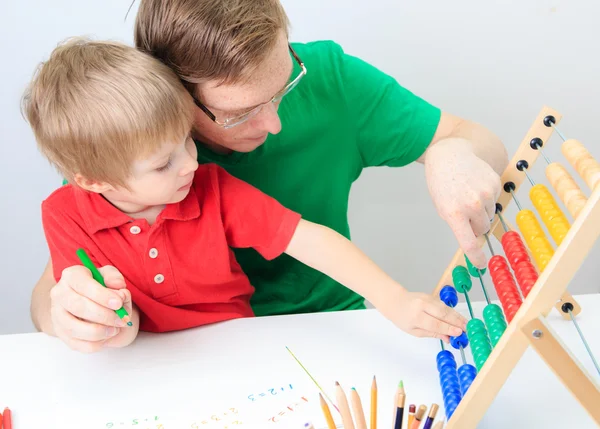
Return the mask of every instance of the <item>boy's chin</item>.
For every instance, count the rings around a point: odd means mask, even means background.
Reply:
[[[179,203],[185,199],[189,193],[190,189],[188,187],[188,189],[177,191],[166,204],[174,204]]]

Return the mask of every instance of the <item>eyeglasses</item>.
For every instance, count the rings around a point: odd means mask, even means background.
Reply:
[[[294,80],[289,83],[281,90],[269,101],[258,106],[244,113],[227,118],[221,121],[217,119],[215,114],[211,111],[195,97],[193,97],[196,105],[216,124],[226,129],[234,127],[245,122],[258,114],[262,109],[262,108],[270,103],[279,103],[283,97],[296,87],[299,82],[306,74],[307,70],[304,64],[290,45],[288,43],[288,47],[290,52],[301,69],[300,73]]]

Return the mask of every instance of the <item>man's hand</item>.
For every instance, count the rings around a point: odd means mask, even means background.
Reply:
[[[488,232],[495,213],[495,204],[501,192],[501,182],[500,177],[509,162],[506,149],[498,137],[485,127],[450,114],[443,112],[436,132],[428,149],[418,161],[425,165],[427,184],[434,204],[438,212],[451,228],[462,250],[476,267],[484,269],[487,259],[482,249],[483,235]]]
[[[93,279],[90,271],[82,266],[73,266],[64,270],[61,279],[50,291],[51,308],[50,309],[52,326],[55,335],[73,349],[86,353],[95,352],[107,347],[123,347],[128,345],[136,338],[139,328],[137,311],[132,307],[131,293],[127,290],[122,274],[115,268],[111,266],[106,266],[99,269],[105,281],[106,288],[101,285]],[[134,326],[128,327],[115,313],[122,305],[130,315]]]
[[[448,139],[429,149],[425,163],[427,184],[438,213],[448,224],[455,235],[460,247],[474,265],[480,268],[484,268],[486,264],[486,257],[481,245],[480,239],[490,230],[491,221],[495,214],[495,204],[501,192],[500,176],[484,161],[467,149],[468,143],[459,139]]]

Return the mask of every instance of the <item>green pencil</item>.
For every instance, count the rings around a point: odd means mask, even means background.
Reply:
[[[90,270],[94,279],[103,286],[106,287],[104,280],[102,276],[91,260],[87,254],[84,249],[78,249],[76,253],[83,265]],[[125,309],[122,307],[114,312],[124,321],[128,326],[132,326],[132,322],[130,321],[130,317]]]

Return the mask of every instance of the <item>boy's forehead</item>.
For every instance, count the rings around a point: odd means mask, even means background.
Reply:
[[[177,150],[178,146],[186,141],[188,136],[187,135],[180,138],[166,141],[157,142],[154,148],[146,153],[140,155],[140,156],[134,163],[134,167],[142,168],[143,169],[147,167],[153,167],[157,164],[167,161],[173,152]]]

